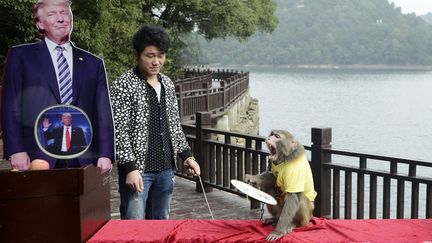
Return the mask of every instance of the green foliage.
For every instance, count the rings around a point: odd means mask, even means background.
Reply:
[[[72,3],[74,16],[74,30],[71,39],[75,41],[78,46],[91,52],[103,58],[105,62],[109,80],[113,80],[126,70],[135,65],[132,54],[131,37],[142,21],[141,6],[140,1],[128,1],[114,0],[110,1],[104,0],[98,1],[76,0]]]
[[[427,24],[419,17],[412,14],[406,15],[402,14],[400,10],[386,0],[322,0],[318,1],[304,0],[304,6],[298,5],[299,1],[293,0],[278,0],[276,14],[279,18],[279,25],[272,34],[255,34],[245,44],[229,37],[226,41],[220,40],[214,40],[208,43],[204,38],[199,38],[202,45],[203,55],[200,61],[205,63],[234,64],[281,65],[304,65],[317,64],[340,65],[365,64],[374,65],[378,64],[397,65],[432,65],[432,46],[429,42],[432,38],[432,26]]]
[[[239,40],[245,40],[256,32],[271,32],[276,28],[277,20],[274,15],[275,11],[275,4],[274,0],[190,0],[186,1],[178,0],[148,0],[143,5],[143,14],[144,18],[151,20],[167,29],[170,33],[173,47],[169,54],[168,66],[165,70],[174,77],[178,77],[183,63],[183,58],[189,59],[196,59],[187,55],[191,54],[196,56],[198,47],[184,41],[191,40],[190,33],[195,32],[203,36],[207,39],[233,37]]]
[[[31,18],[32,8],[34,1],[32,0],[26,0],[16,1],[4,0],[0,0],[0,33],[2,33],[0,39],[0,75],[3,71],[4,61],[9,47],[12,46],[23,43],[31,42],[36,41],[39,35],[36,30],[33,26],[32,17]]]
[[[158,24],[166,28],[171,35],[172,43],[164,70],[165,73],[174,78],[180,76],[180,71],[183,64],[182,57],[187,53],[196,56],[198,51],[188,47],[185,41],[191,39],[190,34],[194,31],[203,35],[206,39],[232,37],[242,41],[256,32],[270,32],[276,28],[277,20],[275,16],[275,0],[144,0],[74,0],[72,6],[74,17],[74,28],[71,39],[76,45],[97,55],[104,59],[106,66],[109,80],[113,80],[128,69],[136,65],[132,55],[131,37],[140,25],[146,23]],[[0,36],[0,56],[3,64],[9,46],[36,41],[38,36],[31,19],[31,8],[36,0],[0,0],[0,9],[1,33],[8,33]],[[183,49],[188,49],[184,53]]]

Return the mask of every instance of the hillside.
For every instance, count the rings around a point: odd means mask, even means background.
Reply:
[[[429,14],[423,15],[420,17],[427,22],[427,23],[432,24],[432,12],[427,13]]]
[[[188,56],[188,61],[196,63],[240,64],[273,65],[350,65],[356,64],[369,65],[383,64],[388,65],[432,65],[432,46],[430,42],[432,38],[432,25],[427,24],[423,19],[412,14],[406,15],[402,14],[400,9],[386,0],[322,0],[318,1],[310,0],[277,0],[277,15],[279,19],[279,25],[272,34],[257,34],[242,43],[234,39],[218,40],[207,42],[201,37],[196,37],[195,41],[200,43],[201,55]]]

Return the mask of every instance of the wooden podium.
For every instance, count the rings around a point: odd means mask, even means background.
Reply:
[[[18,172],[0,171],[0,242],[85,242],[105,224],[110,218],[110,183],[111,177],[109,173],[101,175],[99,169],[90,165],[82,168],[72,169],[62,169]]]

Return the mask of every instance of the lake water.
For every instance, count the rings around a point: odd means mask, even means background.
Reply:
[[[305,70],[281,68],[256,68],[246,67],[238,70],[250,71],[250,95],[259,99],[260,127],[260,135],[265,136],[269,133],[271,129],[282,128],[290,131],[304,144],[311,145],[311,127],[332,127],[332,148],[361,152],[428,161],[432,161],[432,71],[356,70]]]
[[[363,70],[344,70],[338,69],[316,70],[257,67],[242,67],[237,70],[250,71],[250,94],[259,100],[260,128],[260,136],[267,136],[272,129],[286,129],[299,139],[301,143],[307,145],[311,145],[311,127],[332,127],[332,145],[334,149],[404,158],[417,160],[432,161],[432,71]],[[420,188],[420,196],[419,217],[424,218],[426,189],[424,183]],[[410,183],[407,183],[405,194],[405,217],[410,218]],[[367,168],[389,170],[389,164],[370,161]],[[432,173],[432,168],[418,168],[417,175],[430,177]],[[393,203],[396,198],[396,181],[392,180],[391,185],[392,189],[391,196]],[[382,216],[382,200],[378,196],[377,209],[378,217]],[[369,193],[365,194],[365,217],[368,217]],[[378,194],[383,195],[382,178],[378,178]],[[343,217],[343,202],[344,192],[341,190],[341,217]],[[355,207],[356,193],[353,193],[353,217],[355,217]],[[398,171],[402,173],[407,172],[408,167],[400,166]],[[391,217],[396,218],[395,204],[391,209]],[[342,187],[345,175],[341,172]],[[366,190],[370,180],[366,177]],[[356,191],[356,182],[351,190]]]

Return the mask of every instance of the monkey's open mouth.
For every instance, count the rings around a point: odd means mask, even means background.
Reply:
[[[276,160],[277,156],[277,151],[276,147],[271,144],[267,143],[267,144],[270,154],[269,158],[273,161]]]

